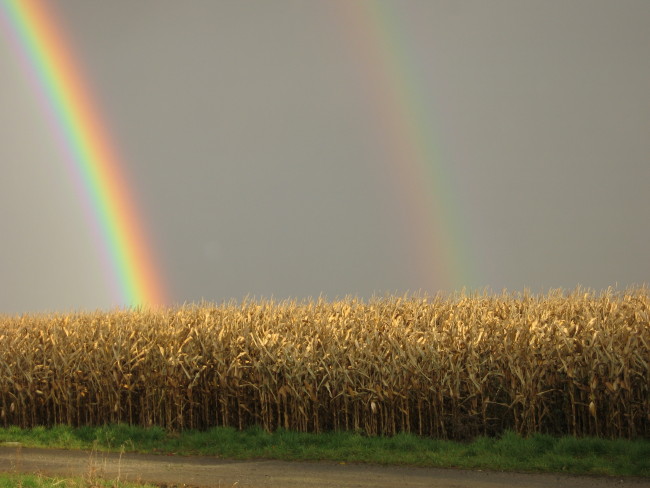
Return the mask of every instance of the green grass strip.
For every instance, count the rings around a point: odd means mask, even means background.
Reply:
[[[650,440],[635,440],[590,438],[556,437],[538,434],[525,439],[510,431],[498,438],[480,437],[469,443],[424,438],[409,434],[401,434],[391,437],[370,437],[350,432],[333,432],[318,434],[299,433],[282,430],[272,433],[254,427],[240,432],[232,428],[215,428],[205,431],[168,432],[158,427],[145,428],[122,425],[109,426],[72,428],[67,426],[45,428],[21,429],[14,427],[0,429],[0,442],[20,442],[23,446],[114,451],[187,455],[191,454],[218,456],[223,458],[242,459],[260,458],[303,461],[326,460],[341,462],[423,466],[530,472],[546,472],[616,476],[633,476],[650,477]]]
[[[154,485],[146,484],[140,484],[96,479],[88,480],[81,478],[69,478],[51,477],[28,474],[6,473],[0,473],[0,488],[14,488],[18,487],[25,488],[159,488]]]

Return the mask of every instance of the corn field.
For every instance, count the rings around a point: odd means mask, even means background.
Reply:
[[[268,430],[283,428],[300,431],[354,430],[373,435],[391,435],[402,431],[442,438],[464,439],[511,429],[524,435],[536,432],[630,438],[650,436],[650,300],[647,288],[621,292],[553,291],[545,295],[518,294],[384,297],[365,302],[352,298],[339,301],[248,301],[216,305],[206,304],[170,309],[0,317],[0,424],[26,427],[57,424],[94,425],[116,422],[179,429],[258,425]]]

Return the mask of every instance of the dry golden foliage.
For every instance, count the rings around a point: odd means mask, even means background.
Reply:
[[[535,432],[616,437],[650,437],[650,298],[646,288],[617,293],[610,290],[599,294],[579,289],[566,294],[559,290],[543,296],[524,294],[384,297],[371,300],[255,302],[192,306],[175,309],[0,317],[0,424],[26,426],[59,424],[83,425],[122,422],[178,429],[225,425],[240,428],[255,424],[271,430],[281,427],[298,431],[357,430],[372,434],[388,435],[403,431],[444,438],[465,438],[512,429],[524,435]]]

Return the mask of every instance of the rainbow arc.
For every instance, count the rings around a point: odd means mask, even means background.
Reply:
[[[380,0],[364,1],[339,0],[335,4],[354,53],[359,61],[362,80],[369,104],[374,113],[378,137],[392,163],[397,191],[401,199],[406,200],[404,207],[410,226],[412,252],[415,262],[411,264],[419,270],[424,282],[434,289],[458,290],[471,284],[473,266],[470,257],[469,246],[462,223],[466,221],[460,213],[461,206],[455,200],[452,168],[446,165],[437,143],[437,135],[431,113],[424,106],[428,89],[417,75],[419,71],[418,60],[418,48],[424,54],[435,46],[415,46],[409,32],[406,2]]]
[[[125,166],[102,118],[99,107],[87,85],[82,69],[57,21],[53,11],[49,9],[46,1],[32,0],[0,0],[0,16],[23,64],[39,92],[39,96],[63,146],[73,180],[81,182],[82,198],[89,206],[90,226],[97,228],[101,235],[99,240],[103,248],[100,252],[121,306],[157,306],[167,304],[167,294],[160,270],[154,258],[155,253],[125,174]]]

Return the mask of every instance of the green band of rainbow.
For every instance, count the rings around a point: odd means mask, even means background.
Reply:
[[[105,249],[102,259],[107,260],[120,292],[120,306],[154,306],[167,304],[165,287],[155,263],[153,249],[150,245],[136,206],[131,196],[128,183],[123,173],[123,166],[103,124],[97,107],[86,86],[80,69],[51,11],[46,10],[47,2],[35,0],[0,0],[0,11],[17,42],[19,54],[30,68],[51,114],[63,136],[67,154],[71,156],[75,173],[72,177],[80,180],[92,208],[89,213],[99,224]]]

